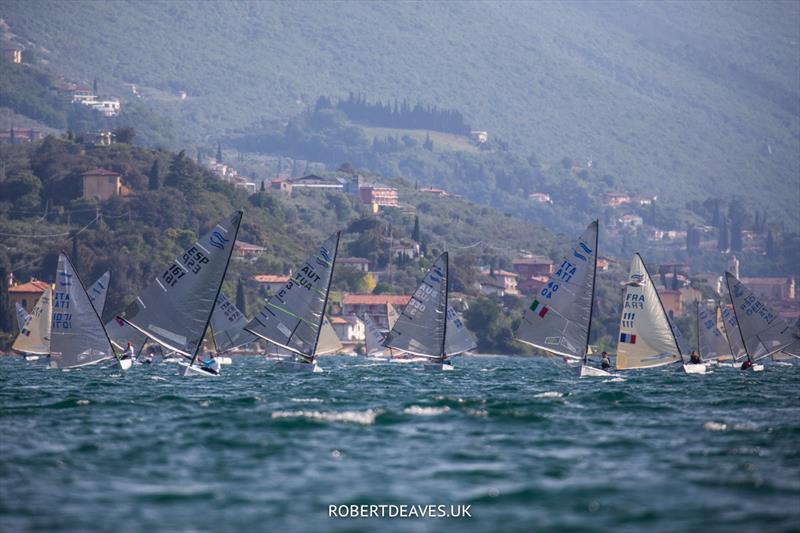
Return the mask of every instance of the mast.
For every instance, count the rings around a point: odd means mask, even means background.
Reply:
[[[443,362],[445,355],[445,351],[447,327],[448,300],[449,296],[449,253],[444,251],[445,259],[445,292],[444,313],[445,313],[441,347],[440,357]]]
[[[662,301],[658,292],[653,286],[653,292],[655,292],[657,298],[663,314],[667,319],[667,323],[669,327],[676,347],[681,358],[682,363],[686,364],[684,358],[680,345],[676,339],[673,327],[672,322],[669,318],[669,316],[666,312]],[[647,276],[652,282],[652,278],[649,273],[646,264],[641,257],[641,256],[637,251],[636,255],[640,258],[643,267]]]
[[[230,261],[233,249],[235,245],[243,214],[243,210],[238,210],[239,216],[239,220],[236,225],[234,234],[227,260],[214,298],[214,305],[207,317],[205,325],[189,365],[192,366],[196,361],[199,352],[202,346],[202,341],[205,336],[210,324],[212,315],[220,294]]]
[[[333,256],[331,264],[331,270],[325,294],[324,301],[316,333],[316,337],[313,349],[311,353],[311,362],[313,362],[315,357],[323,322],[325,319],[325,315],[327,308],[327,304],[329,297],[330,287],[332,282],[336,259],[338,252],[338,247],[340,239],[341,231],[337,231],[336,236],[336,243],[335,243]]]
[[[736,312],[736,307],[731,290],[728,277],[726,274],[726,285],[728,292],[729,297],[735,318],[737,322],[737,327],[739,330],[740,337],[745,351],[746,356],[748,360],[752,365],[753,362],[750,353],[745,341],[744,336],[741,331],[741,327],[738,316]]]
[[[589,319],[587,330],[586,343],[584,354],[583,364],[588,365],[588,353],[590,338],[592,317],[593,315],[594,300],[596,285],[596,274],[598,254],[599,234],[599,219],[596,219],[597,228],[594,251],[594,255],[595,259],[594,263],[592,283],[592,290],[590,302]]]
[[[700,322],[699,313],[700,301],[696,299],[696,334],[697,352],[698,356],[702,358],[700,347]]]

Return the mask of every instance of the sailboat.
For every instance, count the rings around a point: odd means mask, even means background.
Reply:
[[[783,320],[765,304],[749,289],[730,272],[725,272],[726,284],[734,315],[738,324],[742,342],[747,359],[751,363],[750,368],[754,371],[763,370],[763,365],[756,362],[795,344],[800,338],[800,327],[796,324],[789,324]]]
[[[21,332],[27,319],[29,315],[23,306],[19,302],[15,302],[15,308],[18,326],[18,328]]]
[[[314,352],[316,356],[329,355],[337,353],[341,353],[343,349],[343,345],[335,331],[327,316],[324,316],[319,338],[315,352]]]
[[[36,303],[32,311],[26,318],[15,341],[12,346],[12,350],[21,354],[28,360],[36,360],[43,356],[48,356],[50,352],[50,340],[52,313],[52,288],[48,286]]]
[[[237,211],[215,226],[179,256],[156,278],[141,293],[128,307],[120,318],[134,329],[164,347],[181,355],[191,361],[178,363],[180,375],[216,376],[195,364],[210,322],[230,260],[243,215],[242,211]]]
[[[616,366],[617,370],[648,368],[671,364],[679,361],[683,363],[683,370],[687,373],[706,373],[706,364],[687,364],[684,360],[684,354],[676,336],[675,332],[641,256],[637,253],[633,258],[629,274],[629,279],[625,286],[620,324],[620,334],[617,351]]]
[[[730,344],[724,333],[721,332],[717,326],[717,319],[716,312],[718,308],[716,305],[713,313],[708,311],[707,307],[698,300],[696,304],[697,338],[697,352],[704,362],[713,362],[718,364],[724,358],[730,356],[732,357]]]
[[[59,256],[53,297],[50,342],[50,366],[62,370],[92,365],[115,357],[123,370],[129,368],[131,362],[120,361],[104,328],[98,312],[67,255],[62,252]]]
[[[608,376],[612,374],[588,364],[590,331],[595,289],[598,240],[598,221],[593,221],[587,227],[575,244],[570,253],[562,257],[558,268],[525,312],[516,334],[518,340],[555,355],[582,362],[579,376]]]
[[[281,369],[301,371],[319,372],[323,371],[315,362],[321,334],[340,237],[339,231],[326,240],[314,254],[299,268],[282,289],[268,298],[260,311],[246,326],[246,330],[280,347],[292,352],[293,360],[277,361],[276,366]]]
[[[223,354],[255,341],[256,337],[251,333],[244,330],[247,320],[245,315],[220,291],[211,319],[209,327],[217,353],[216,358],[219,364],[231,364],[231,359]]]
[[[721,321],[725,335],[728,341],[732,358],[732,362],[723,364],[725,366],[738,367],[740,361],[746,357],[746,352],[743,344],[738,322],[731,306],[726,304],[721,311]]]
[[[384,341],[383,346],[430,359],[432,361],[424,366],[426,370],[443,371],[452,371],[453,367],[448,358],[451,354],[447,352],[447,327],[449,259],[448,252],[444,252],[436,260],[410,299]]]
[[[388,349],[383,344],[385,338],[366,312],[363,316],[363,321],[365,325],[365,345],[366,355],[369,359],[387,361],[391,356]]]

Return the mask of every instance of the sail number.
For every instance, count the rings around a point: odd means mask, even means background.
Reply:
[[[753,294],[745,298],[740,308],[747,316],[750,316],[756,314],[769,324],[770,324],[774,321],[775,317],[774,313],[770,312]]]
[[[550,280],[543,288],[540,293],[543,296],[548,299],[552,298],[553,295],[557,292],[559,288],[559,284],[552,280]]]
[[[194,274],[198,274],[202,268],[202,265],[209,262],[209,258],[200,250],[196,246],[192,246],[180,258],[183,264],[183,266],[176,261],[173,262],[162,275],[164,282],[170,286],[175,286],[178,280],[183,277],[188,271]]]

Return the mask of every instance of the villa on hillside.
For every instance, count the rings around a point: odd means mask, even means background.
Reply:
[[[83,197],[89,199],[94,198],[103,201],[107,200],[113,197],[122,197],[130,195],[132,191],[122,184],[121,177],[119,173],[102,168],[95,168],[82,173],[82,183]]]
[[[410,295],[372,294],[363,294],[345,293],[342,298],[342,315],[353,315],[363,318],[364,314],[368,314],[379,329],[388,330],[388,312],[389,306],[393,306],[398,315],[403,310],[411,297]]]
[[[49,283],[32,278],[28,282],[16,285],[12,274],[9,274],[9,286],[8,290],[9,304],[13,308],[15,303],[19,303],[30,315],[37,301],[50,285]]]
[[[267,294],[271,295],[282,289],[290,279],[291,274],[287,275],[281,275],[263,274],[261,275],[254,275],[249,278],[249,280],[259,284],[260,288]]]

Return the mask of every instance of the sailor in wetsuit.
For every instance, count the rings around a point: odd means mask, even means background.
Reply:
[[[746,370],[752,367],[753,365],[752,361],[748,358],[742,364],[740,369],[742,370]]]
[[[602,370],[606,370],[610,369],[612,365],[609,357],[606,351],[603,351],[601,355],[601,368]]]
[[[205,371],[209,372],[218,376],[220,372],[220,366],[213,352],[209,352],[209,359],[205,360],[199,358],[200,368]]]
[[[692,351],[690,357],[689,365],[690,364],[702,364],[702,361],[699,355],[696,351]]]
[[[127,346],[121,357],[122,360],[128,359],[133,360],[135,357],[135,350],[131,342],[127,341]]]

